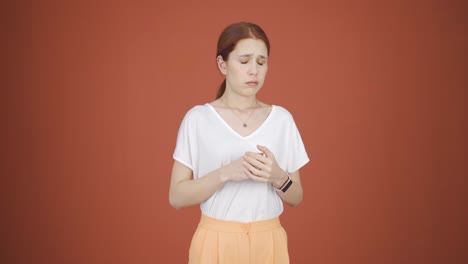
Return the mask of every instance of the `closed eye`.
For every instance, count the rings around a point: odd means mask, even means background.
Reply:
[[[264,65],[266,63],[266,59],[259,59],[258,61],[257,59],[257,64],[262,65]]]
[[[257,63],[257,64],[261,66],[265,64],[267,60],[265,57],[262,56],[256,59]],[[241,64],[247,64],[250,60],[250,56],[241,56],[240,61]]]

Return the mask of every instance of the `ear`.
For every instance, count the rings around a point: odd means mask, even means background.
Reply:
[[[225,62],[221,55],[219,55],[218,57],[217,55],[216,61],[217,59],[217,64],[218,68],[223,75],[226,75],[227,72],[226,67],[226,60]]]

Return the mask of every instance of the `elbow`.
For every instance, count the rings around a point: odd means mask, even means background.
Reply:
[[[172,207],[175,209],[180,209],[180,207],[175,203],[176,202],[171,199],[169,199],[169,203],[171,206]]]
[[[300,203],[301,205],[302,200],[298,201],[297,201],[290,203],[289,202],[289,206],[293,207],[297,207]]]
[[[294,203],[293,203],[288,204],[292,207],[297,207],[300,203],[301,205],[302,200],[298,201]]]
[[[183,206],[180,205],[180,204],[174,196],[175,195],[169,194],[169,203],[173,208],[177,209],[181,209]]]
[[[179,210],[177,209],[181,209],[184,207],[175,202],[171,200],[169,202],[170,204],[173,208]]]
[[[178,210],[183,208],[188,207],[192,205],[191,203],[187,203],[184,199],[183,197],[177,196],[173,194],[170,194],[169,197],[169,203],[173,208]]]
[[[292,207],[296,207],[299,206],[299,203],[300,205],[302,201],[296,201],[298,202],[288,203],[288,205]]]
[[[292,207],[296,207],[302,203],[303,199],[303,195],[301,194],[292,201],[288,202],[288,205]]]

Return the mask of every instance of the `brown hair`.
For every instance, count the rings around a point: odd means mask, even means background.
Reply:
[[[238,41],[244,39],[250,38],[263,40],[262,41],[266,44],[268,55],[270,50],[270,45],[269,40],[264,31],[257,25],[252,23],[244,22],[238,22],[230,25],[224,29],[220,36],[218,40],[216,57],[221,56],[223,60],[227,61],[229,55],[234,49]],[[226,80],[224,80],[220,86],[217,94],[216,99],[220,98],[224,93],[226,86]]]

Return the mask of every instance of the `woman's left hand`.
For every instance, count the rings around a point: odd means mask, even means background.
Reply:
[[[279,166],[276,160],[274,155],[267,147],[258,145],[257,148],[263,153],[247,152],[244,156],[244,163],[243,163],[246,168],[248,174],[252,180],[263,182],[268,182],[272,183],[275,188],[280,188],[287,179],[287,174]]]

